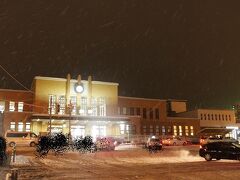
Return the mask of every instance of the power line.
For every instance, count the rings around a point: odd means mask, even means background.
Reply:
[[[0,63],[0,68],[6,73],[13,79],[21,86],[25,89],[34,94],[34,92],[29,89],[20,82],[7,71]]]

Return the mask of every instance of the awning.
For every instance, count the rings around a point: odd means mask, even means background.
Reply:
[[[210,136],[211,135],[224,135],[232,131],[232,129],[222,128],[204,128],[200,130],[197,134],[202,135]]]

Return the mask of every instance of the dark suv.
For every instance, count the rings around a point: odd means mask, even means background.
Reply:
[[[200,156],[205,158],[205,160],[210,161],[213,159],[219,160],[222,159],[227,159],[240,160],[240,145],[236,143],[231,142],[227,142],[221,141],[222,142],[217,141],[219,142],[211,142],[201,146],[199,152],[199,154]]]

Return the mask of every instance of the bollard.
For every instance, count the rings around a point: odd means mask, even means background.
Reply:
[[[12,170],[11,168],[11,180],[17,180],[18,178],[18,169],[17,168],[13,168]]]

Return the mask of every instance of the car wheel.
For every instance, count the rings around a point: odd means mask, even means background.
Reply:
[[[14,142],[10,142],[9,145],[11,147],[13,147],[17,144]]]
[[[204,156],[206,161],[211,161],[212,160],[212,156],[209,154],[205,154],[205,156]]]
[[[31,142],[30,145],[30,147],[35,147],[36,146],[35,142]]]

